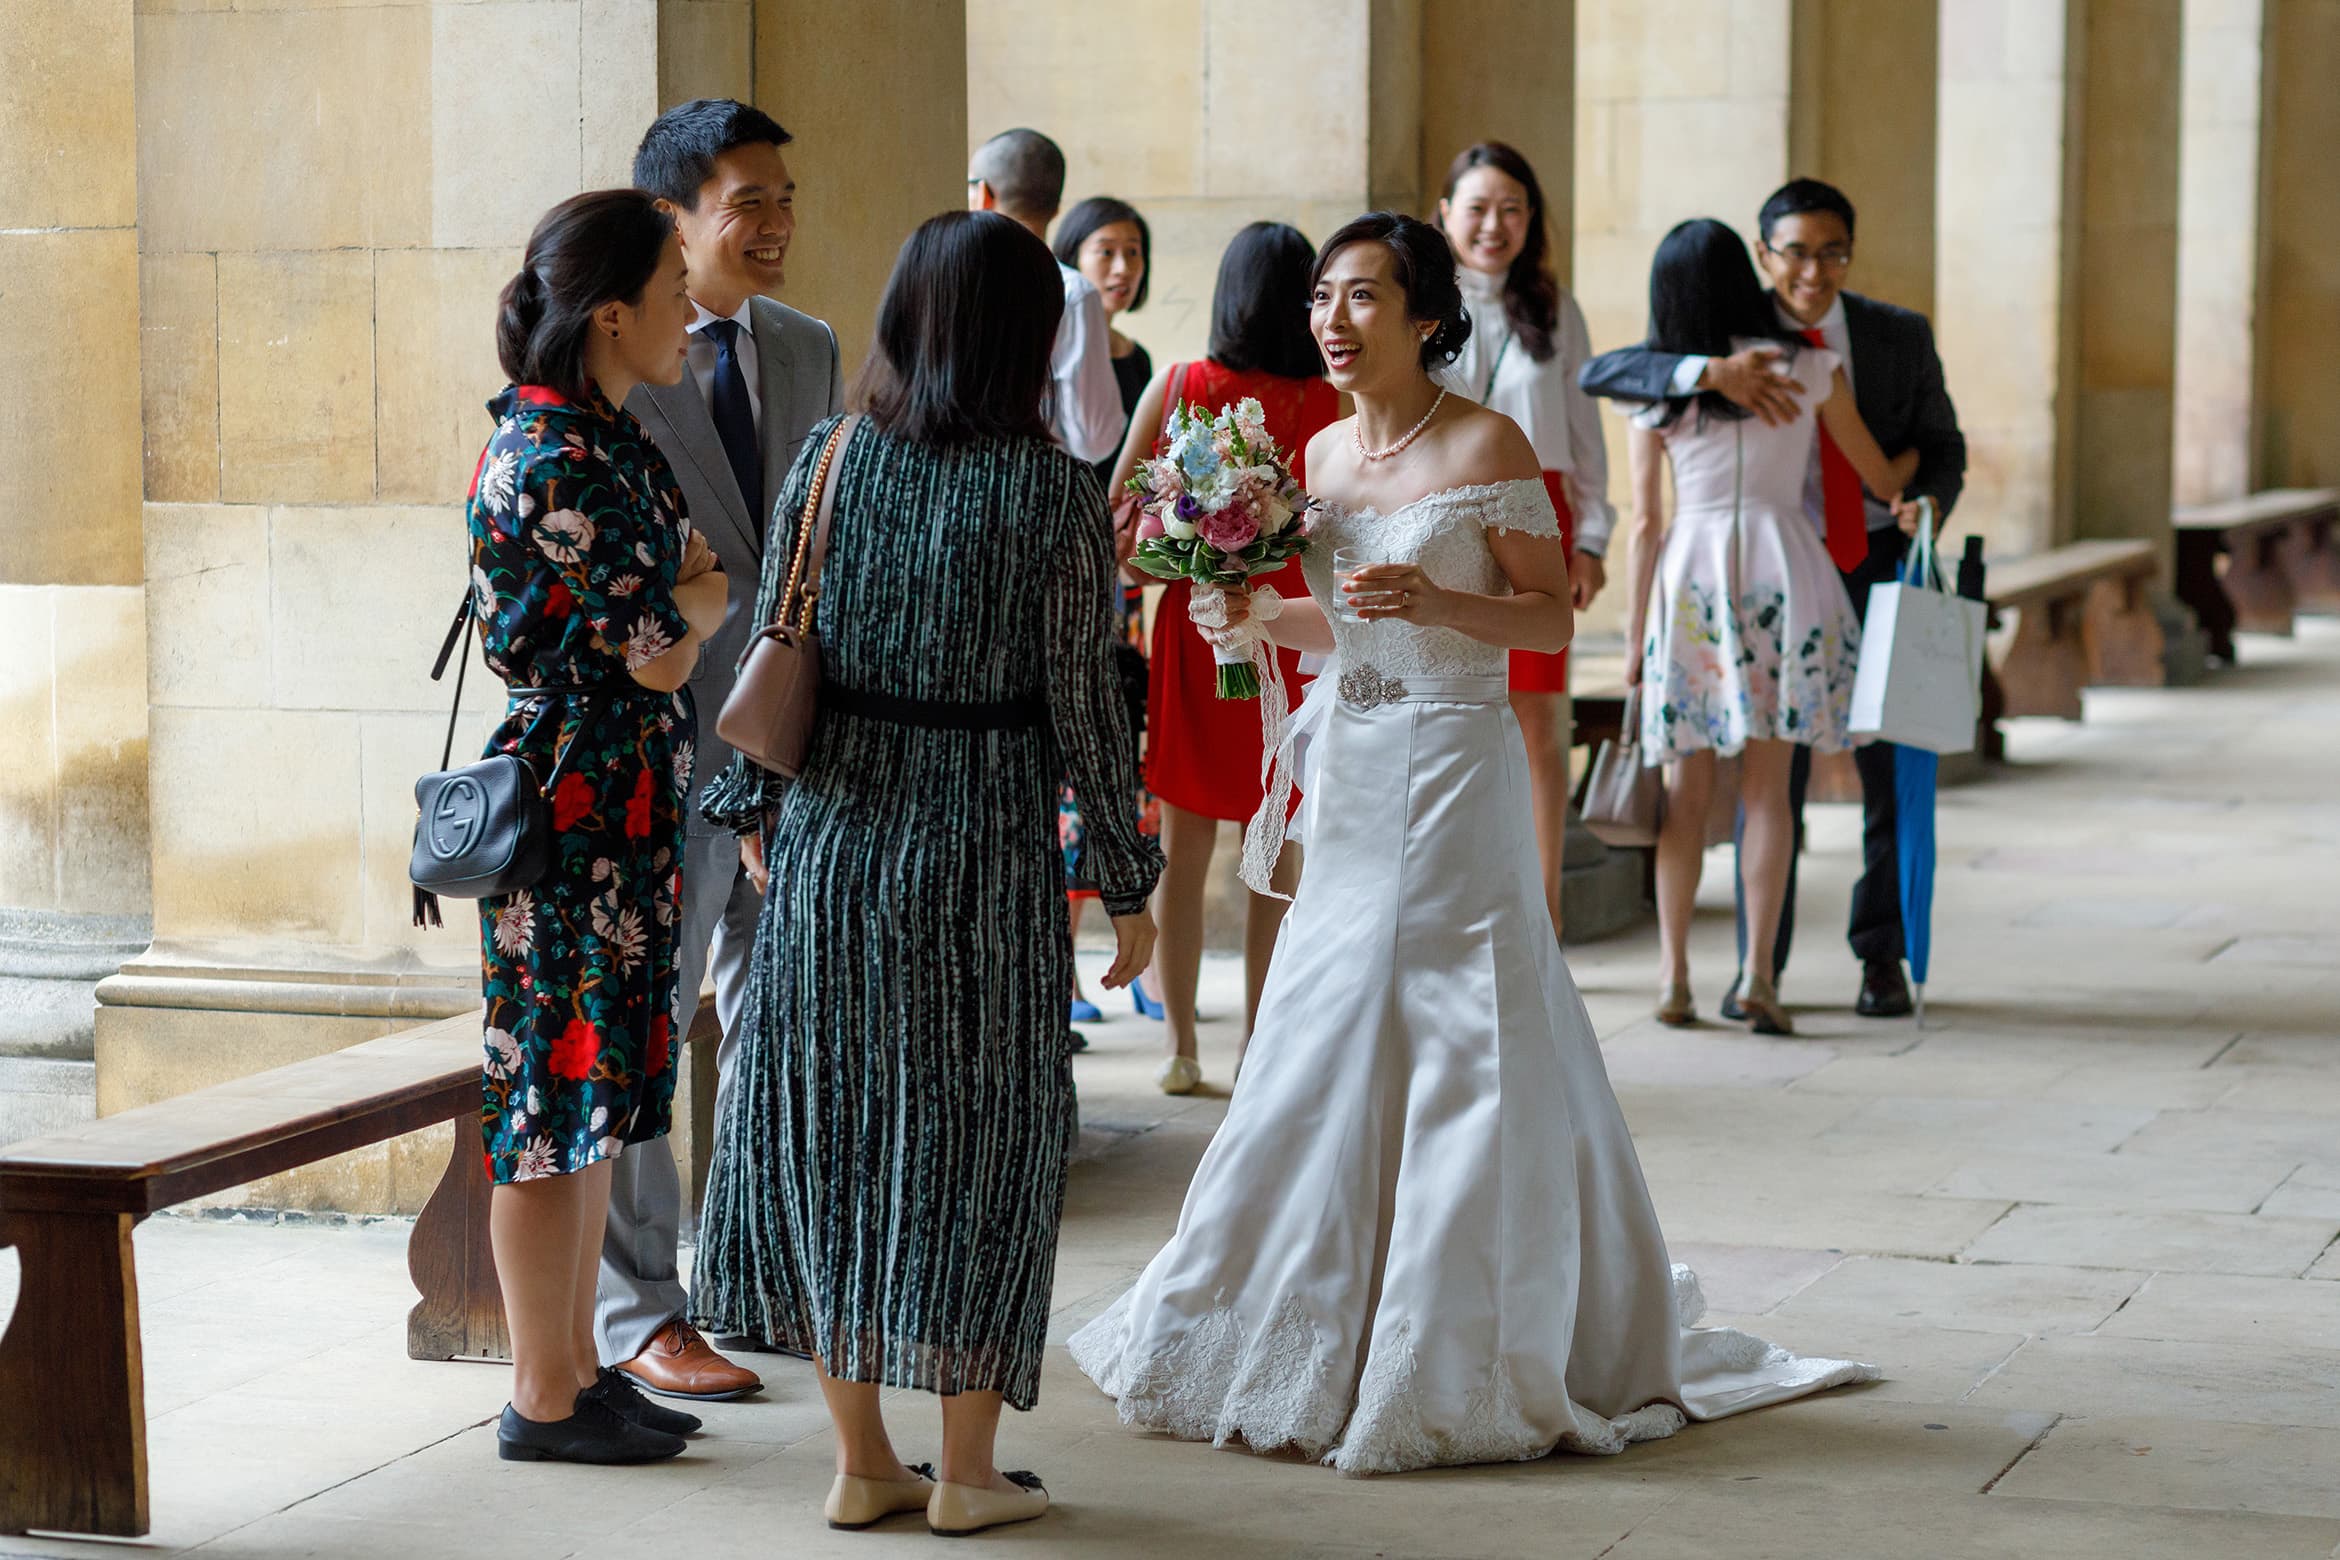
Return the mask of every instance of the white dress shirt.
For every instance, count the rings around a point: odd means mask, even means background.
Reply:
[[[1101,295],[1076,269],[1060,264],[1065,290],[1065,309],[1054,344],[1047,422],[1059,443],[1079,459],[1094,463],[1118,453],[1127,422],[1110,356],[1110,337]]]
[[[713,339],[703,334],[705,326],[719,318],[693,300],[693,319],[689,327],[687,363],[712,417],[717,350]],[[741,327],[735,339],[735,351],[745,382],[759,440],[762,433],[762,409],[760,381],[760,358],[752,329],[751,300],[745,300],[731,317]]]
[[[1560,293],[1552,359],[1538,364],[1515,338],[1502,304],[1503,279],[1465,267],[1458,277],[1473,328],[1460,356],[1437,376],[1443,385],[1513,419],[1527,435],[1542,468],[1565,474],[1564,488],[1574,517],[1573,546],[1595,556],[1604,555],[1616,522],[1607,494],[1608,468],[1598,409],[1594,399],[1577,386],[1577,373],[1591,355],[1589,335],[1580,306],[1565,289]]]

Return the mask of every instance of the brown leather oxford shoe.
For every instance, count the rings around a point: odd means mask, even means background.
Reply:
[[[762,1384],[759,1376],[716,1353],[699,1332],[686,1321],[678,1317],[659,1330],[641,1354],[617,1367],[645,1390],[667,1397],[703,1401],[731,1400],[758,1391]]]

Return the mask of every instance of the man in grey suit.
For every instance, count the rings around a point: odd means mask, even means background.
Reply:
[[[667,111],[650,127],[636,155],[632,175],[675,218],[694,309],[686,374],[674,387],[642,386],[627,402],[673,468],[693,523],[714,548],[730,583],[725,627],[707,643],[692,681],[698,727],[685,856],[677,999],[685,1026],[711,967],[723,1033],[717,1050],[718,1115],[737,1047],[737,1028],[761,897],[739,840],[699,819],[696,798],[734,756],[713,731],[752,624],[771,503],[813,425],[842,408],[839,351],[831,327],[776,301],[794,225],[794,186],[781,151],[792,137],[767,114],[732,100],[697,100]],[[596,1323],[599,1354],[649,1390],[673,1397],[723,1400],[758,1390],[759,1377],[720,1355],[689,1325],[677,1262],[683,1181],[663,1139],[623,1156],[616,1163],[601,1265]]]

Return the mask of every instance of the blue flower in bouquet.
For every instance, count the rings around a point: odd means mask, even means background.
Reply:
[[[1172,455],[1192,485],[1201,485],[1218,473],[1223,461],[1208,423],[1196,420],[1188,423],[1178,434],[1172,446]]]

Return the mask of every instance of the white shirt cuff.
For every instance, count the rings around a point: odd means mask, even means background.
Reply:
[[[1698,383],[1709,363],[1709,357],[1693,355],[1683,357],[1678,364],[1671,383],[1671,395],[1678,397],[1688,397],[1696,392]]]

